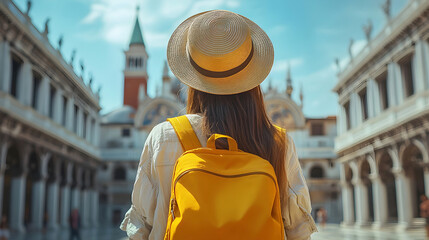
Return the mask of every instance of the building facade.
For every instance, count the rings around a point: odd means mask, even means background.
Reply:
[[[340,187],[339,165],[335,163],[336,155],[334,152],[334,140],[337,135],[336,128],[336,116],[329,116],[321,118],[313,118],[305,117],[302,111],[303,105],[303,95],[302,90],[299,95],[301,103],[297,104],[292,98],[293,88],[291,75],[289,69],[286,76],[286,81],[287,87],[285,92],[280,92],[270,87],[264,95],[267,113],[273,122],[277,125],[285,128],[294,141],[299,160],[306,180],[309,188],[313,211],[312,213],[315,220],[316,214],[320,208],[324,208],[327,212],[328,222],[333,223],[339,223],[341,220],[342,210],[341,206]]]
[[[0,0],[0,207],[0,215],[7,217],[9,226],[13,231],[22,232],[29,230],[56,229],[69,226],[69,216],[71,209],[80,209],[82,227],[96,226],[98,222],[98,194],[95,181],[97,170],[100,166],[99,137],[100,111],[99,96],[91,90],[91,86],[84,83],[82,78],[73,71],[72,60],[66,63],[60,51],[61,43],[55,49],[48,40],[48,23],[46,23],[44,31],[39,31],[33,24],[28,14],[31,6],[24,13],[10,0]]]
[[[338,128],[338,136],[335,141],[335,151],[338,156],[337,162],[341,165],[341,180],[344,218],[343,225],[382,227],[391,224],[399,229],[406,229],[415,226],[419,220],[419,196],[423,194],[429,195],[429,158],[428,154],[429,140],[429,2],[421,0],[410,0],[402,11],[394,19],[387,15],[388,21],[379,34],[368,42],[362,51],[356,56],[351,58],[350,63],[338,75],[338,82],[333,90],[338,93],[340,108]]]

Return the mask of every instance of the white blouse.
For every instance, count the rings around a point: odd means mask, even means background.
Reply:
[[[127,232],[128,237],[132,240],[163,240],[167,222],[172,175],[175,162],[183,152],[182,147],[171,124],[166,121],[155,126],[149,135],[144,145],[132,194],[132,204],[125,216],[120,228]],[[309,193],[298,159],[295,146],[291,137],[287,134],[288,142],[288,148],[285,159],[286,163],[285,165],[289,188],[288,190],[289,194],[284,206],[282,208],[286,236],[285,239],[292,240],[310,239],[310,235],[317,230],[313,219],[311,215],[311,209]],[[202,117],[195,114],[191,114],[187,116],[202,146],[206,146],[206,139],[203,135],[201,128],[202,121]]]

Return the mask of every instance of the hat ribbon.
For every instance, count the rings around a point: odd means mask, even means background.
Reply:
[[[192,56],[188,53],[191,65],[201,74],[207,77],[216,78],[225,78],[233,75],[239,72],[245,68],[249,63],[252,60],[254,50],[253,43],[252,41],[252,47],[248,57],[246,59],[243,63],[236,67],[229,70],[223,71],[211,71],[201,67],[193,60]]]

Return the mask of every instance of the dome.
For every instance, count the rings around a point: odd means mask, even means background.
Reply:
[[[125,105],[126,106],[124,106],[104,115],[101,119],[101,124],[134,124],[134,118],[133,118],[136,111],[135,111],[133,107]]]

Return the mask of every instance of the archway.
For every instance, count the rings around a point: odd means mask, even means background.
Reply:
[[[15,145],[8,148],[6,158],[6,163],[4,177],[4,182],[3,197],[2,216],[6,216],[8,222],[10,223],[11,197],[12,190],[11,187],[13,178],[18,176],[22,174],[23,168],[20,159],[20,155],[18,150]]]
[[[413,210],[413,217],[421,217],[419,206],[420,206],[420,196],[425,194],[424,172],[422,166],[423,162],[423,158],[422,153],[419,149],[415,144],[410,144],[403,150],[401,161],[402,159],[403,168],[405,171],[406,176],[410,179],[411,194],[411,198]]]
[[[373,192],[372,183],[369,177],[371,171],[369,163],[366,159],[362,162],[361,171],[361,177],[363,184],[364,182],[365,187],[367,190],[367,197],[368,205],[369,221],[374,221],[374,209]]]
[[[387,195],[387,201],[388,221],[395,221],[395,223],[398,219],[397,201],[395,177],[393,173],[392,172],[393,162],[391,158],[387,152],[384,152],[379,161],[379,172],[381,180],[385,186]]]
[[[28,171],[26,179],[25,201],[24,222],[25,227],[27,228],[31,222],[33,218],[32,213],[33,209],[32,208],[32,203],[34,200],[34,193],[33,188],[34,190],[34,185],[40,178],[40,159],[38,155],[35,151],[34,151],[30,153],[28,161]]]

